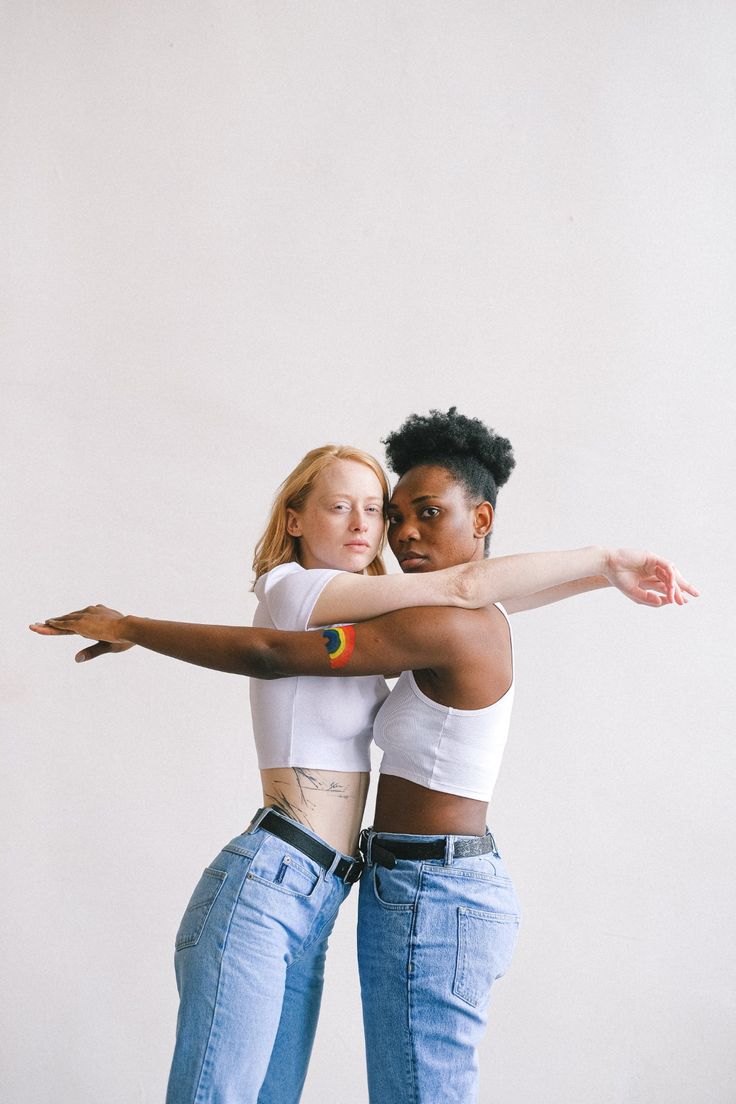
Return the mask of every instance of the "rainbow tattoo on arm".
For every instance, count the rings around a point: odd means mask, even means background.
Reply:
[[[355,644],[355,627],[351,624],[325,629],[322,634],[329,657],[330,668],[340,668],[346,666],[353,652]]]

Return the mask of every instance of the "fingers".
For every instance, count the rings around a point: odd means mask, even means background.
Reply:
[[[46,624],[66,634],[70,634],[75,633],[74,623],[78,619],[76,615],[69,615],[62,618],[48,618]]]
[[[658,594],[651,590],[646,590],[640,587],[634,587],[628,592],[628,596],[636,602],[654,607],[658,607],[669,603],[667,594]]]
[[[675,575],[674,566],[670,563],[659,559],[655,567],[654,574],[666,585],[667,599],[668,603],[676,603],[679,591]]]
[[[29,625],[30,629],[40,635],[74,635],[73,630],[69,629],[57,628],[52,627],[46,623],[38,622],[33,624]]]
[[[45,635],[59,634],[60,630],[68,634],[74,631],[73,627],[73,622],[85,614],[104,607],[99,604],[93,606],[89,606],[79,610],[73,611],[54,617],[49,618],[42,622],[36,622],[29,626],[32,630]],[[49,631],[48,626],[53,626],[54,632]]]
[[[638,584],[642,589],[655,591],[657,593],[665,595],[667,594],[667,585],[655,576],[649,576],[638,580]]]
[[[684,579],[680,573],[676,571],[677,582],[681,590],[689,594],[693,597],[699,597],[700,593],[698,589]]]
[[[683,575],[678,571],[675,565],[667,561],[654,558],[654,571],[660,579],[669,581],[671,589],[669,601],[679,605],[688,604],[686,594],[692,597],[700,597],[700,592],[696,587],[685,579]]]
[[[100,655],[110,652],[112,649],[112,644],[105,642],[99,642],[91,646],[85,648],[75,655],[75,662],[82,662]]]
[[[47,621],[56,620],[63,620],[68,618],[72,618],[91,611],[95,607],[86,607],[83,609],[73,611],[47,619]]]

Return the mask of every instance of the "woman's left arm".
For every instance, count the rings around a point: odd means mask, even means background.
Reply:
[[[548,566],[565,571],[554,581],[525,592],[516,589],[500,600],[508,612],[517,612],[534,608],[611,585],[635,603],[656,607],[669,604],[685,605],[688,600],[687,595],[698,597],[700,592],[685,579],[671,562],[648,551],[625,548],[594,548],[570,553],[525,554],[517,559],[543,555]],[[462,566],[467,586],[473,590],[487,581],[487,566],[491,561],[472,561]],[[568,571],[574,556],[582,568],[591,551],[598,553],[598,561],[591,570]],[[504,557],[501,562],[510,562],[514,557]]]
[[[537,608],[582,594],[591,592],[599,589],[609,588],[614,585],[603,575],[588,577],[540,590],[532,594],[502,602],[507,613],[514,613]],[[652,580],[652,588],[661,594],[665,593],[665,585],[658,580]]]
[[[646,551],[589,546],[578,549],[517,554],[474,561],[435,571],[377,576],[365,576],[348,572],[340,572],[324,587],[312,611],[310,627],[336,623],[364,621],[400,609],[424,606],[454,606],[464,608],[479,608],[500,601],[510,612],[529,609],[605,586],[615,586],[631,599],[653,605],[671,602],[682,605],[685,592],[694,596],[698,593],[680,574],[670,561]]]

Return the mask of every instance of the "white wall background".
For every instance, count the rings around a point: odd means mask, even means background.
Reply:
[[[324,2],[285,4],[204,0],[197,4],[39,0],[3,4],[0,67],[4,145],[3,451],[4,731],[2,978],[2,1099],[16,1104],[152,1104],[163,1100],[176,1016],[172,938],[198,872],[248,820],[259,798],[244,682],[139,651],[74,666],[74,642],[36,638],[25,625],[96,601],[146,616],[233,623],[250,621],[249,559],[276,485],[307,448],[331,439],[372,448],[410,412],[455,404],[512,438],[519,466],[499,499],[495,553],[602,543],[644,544],[672,557],[704,593],[685,609],[645,610],[608,591],[517,618],[518,704],[491,815],[526,912],[514,967],[494,992],[492,1026],[483,1048],[481,1101],[499,1104],[726,1104],[736,1097],[733,829],[733,483],[736,128],[736,9],[728,2]],[[304,1101],[366,1101],[350,899],[335,933],[320,1030]]]

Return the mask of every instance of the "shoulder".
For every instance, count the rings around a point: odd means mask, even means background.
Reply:
[[[496,635],[508,635],[506,617],[502,611],[492,605],[478,609],[468,609],[445,606],[411,608],[389,616],[402,619],[407,627],[411,627],[416,633],[434,633],[441,637],[453,650],[474,649],[481,643]]]
[[[510,624],[504,612],[494,604],[483,608],[469,610],[457,608],[443,607],[436,611],[440,616],[433,629],[440,637],[447,652],[447,668],[451,669],[472,661],[474,667],[487,662],[493,666],[509,654],[511,642]]]
[[[254,584],[254,593],[260,598],[275,585],[280,581],[290,577],[295,577],[300,573],[304,573],[304,569],[298,562],[289,562],[277,566],[259,577]]]
[[[280,565],[258,579],[254,590],[259,600],[268,610],[275,628],[297,631],[305,630],[309,624],[312,610],[324,587],[340,572],[332,569],[305,569],[295,561]]]
[[[485,638],[497,634],[508,635],[508,618],[504,609],[498,604],[492,604],[481,608],[468,609],[449,607],[442,607],[441,611],[443,615],[444,622],[448,629],[461,634],[477,634]]]

